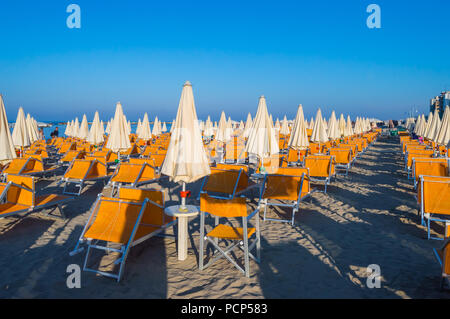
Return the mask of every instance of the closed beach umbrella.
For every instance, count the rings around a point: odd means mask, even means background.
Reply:
[[[100,121],[100,131],[103,136],[105,134],[104,125],[103,121]]]
[[[81,139],[86,140],[89,134],[89,128],[87,119],[85,114],[84,113],[82,120],[78,133],[77,137]]]
[[[446,146],[450,141],[450,107],[448,106],[447,106],[444,112],[440,128],[436,136],[435,141],[438,144]]]
[[[228,122],[227,124],[226,117],[224,111],[222,111],[218,126],[218,130],[215,138],[217,141],[225,143],[231,140],[231,131],[228,127]]]
[[[79,124],[78,117],[76,117],[74,121],[74,124],[72,128],[72,137],[77,137],[78,135],[79,128]]]
[[[13,159],[17,157],[15,151],[13,142],[9,127],[2,95],[0,93],[0,163],[6,163]]]
[[[275,130],[269,117],[265,96],[260,97],[256,115],[253,121],[253,125],[248,139],[246,144],[245,151],[246,152],[257,156],[261,159],[267,158],[275,154],[279,153],[279,146],[278,142],[276,138]]]
[[[287,135],[290,133],[290,132],[287,119],[285,114],[283,121],[282,119],[282,122],[280,130],[280,134]]]
[[[187,82],[183,86],[175,123],[175,127],[172,133],[166,156],[161,169],[161,173],[170,177],[172,181],[177,182],[190,183],[195,181],[211,173],[209,165],[209,161],[203,145],[202,138],[198,123],[192,87],[191,83]]]
[[[138,134],[138,138],[139,138],[146,141],[150,140],[152,138],[152,134],[150,129],[150,125],[147,112],[146,114],[145,112],[143,120],[140,126],[140,129]]]
[[[347,115],[346,127],[345,132],[345,137],[352,136],[354,134],[352,126],[352,122],[349,115]]]
[[[87,139],[88,142],[92,144],[97,145],[101,144],[104,140],[103,134],[102,130],[100,126],[101,125],[99,117],[98,111],[96,111],[94,117],[89,133]]]
[[[327,131],[329,140],[330,139],[333,140],[335,140],[341,137],[340,133],[338,123],[336,119],[335,113],[333,109],[329,122],[328,131]]]
[[[110,149],[114,152],[125,151],[131,147],[129,136],[127,123],[124,119],[123,109],[121,103],[117,102],[116,108],[115,115],[111,125],[111,132],[107,142],[106,148]]]
[[[152,135],[157,136],[158,136],[162,133],[161,132],[159,128],[159,121],[157,116],[156,115],[155,119],[152,132]]]
[[[433,121],[433,116],[432,112],[429,112],[428,119],[427,119],[425,127],[423,133],[422,131],[422,136],[425,137],[428,135],[429,128],[431,127],[432,119]]]
[[[316,116],[312,133],[310,140],[313,142],[318,143],[324,143],[328,141],[328,135],[326,131],[326,129],[324,125],[320,108],[319,108],[316,114]]]
[[[163,122],[163,126],[161,130],[163,133],[168,131],[167,130],[166,124],[167,123]]]
[[[250,113],[248,113],[246,122],[243,135],[244,138],[248,138],[248,137],[250,133],[253,122],[252,123],[252,118]]]
[[[20,107],[18,113],[14,127],[13,131],[12,136],[13,143],[15,147],[26,147],[30,145],[31,144],[30,139],[28,133],[25,116],[24,112],[22,107]]]
[[[304,120],[304,116],[303,111],[301,103],[298,108],[297,114],[294,122],[289,141],[288,146],[291,148],[298,150],[303,150],[309,148],[309,143],[306,128],[307,130],[306,124]]]
[[[345,130],[346,124],[345,119],[343,114],[341,113],[338,125],[339,129],[339,135],[340,137],[345,136]]]
[[[175,120],[173,120],[171,126],[170,133],[172,133],[174,129],[175,125]]]
[[[67,136],[70,136],[71,124],[71,123],[69,120],[66,125],[65,132],[63,133]]]
[[[428,128],[424,137],[430,140],[433,140],[435,136],[436,131],[439,129],[440,125],[439,110],[437,109],[435,109],[435,111],[432,117],[432,120],[429,127]]]

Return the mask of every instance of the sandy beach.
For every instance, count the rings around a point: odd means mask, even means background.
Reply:
[[[68,219],[62,220],[39,213],[20,218],[14,217],[0,219],[0,298],[449,298],[449,293],[439,291],[440,268],[431,248],[440,246],[441,242],[426,239],[426,228],[419,225],[412,183],[406,179],[398,138],[379,138],[356,161],[348,177],[337,177],[328,188],[328,194],[316,193],[302,204],[293,226],[284,223],[262,222],[262,260],[260,265],[250,262],[251,278],[246,278],[223,258],[202,272],[198,271],[199,217],[192,219],[189,224],[190,246],[188,260],[181,262],[177,260],[176,244],[173,237],[155,237],[132,249],[126,265],[123,280],[119,283],[112,279],[82,271],[81,289],[68,289],[66,285],[66,267],[71,264],[83,265],[84,253],[69,257],[69,252],[74,248],[89,214],[89,209],[104,186],[100,183],[89,187],[65,209]],[[366,287],[367,265],[379,264],[382,277],[381,288]],[[166,206],[178,201],[177,185],[165,181],[162,185],[152,184],[147,187],[164,187],[168,196]],[[53,179],[39,181],[36,189],[41,193],[62,192]],[[102,269],[111,269],[114,255],[94,255]],[[189,186],[195,198],[199,188],[199,182]],[[250,207],[256,207],[256,197],[248,200]],[[270,216],[284,212],[271,209]],[[441,234],[443,230],[436,226],[433,232]],[[173,236],[173,229],[169,229],[165,234]],[[109,196],[109,188],[103,192]],[[199,204],[194,199],[191,204]]]

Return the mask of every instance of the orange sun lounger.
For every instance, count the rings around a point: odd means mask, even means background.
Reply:
[[[131,248],[162,232],[167,228],[176,222],[172,217],[164,215],[164,195],[161,191],[137,189],[133,188],[119,188],[119,198],[108,198],[100,194],[91,209],[91,213],[75,248],[70,254],[72,256],[83,251],[82,245],[87,245],[87,250],[84,263],[83,270],[97,273],[105,276],[114,278],[119,282],[123,276],[124,268],[128,254]],[[92,249],[102,250],[108,252],[115,252],[121,254],[114,264],[119,266],[118,272],[102,271],[90,268],[88,262],[89,257]]]
[[[327,190],[327,185],[331,182],[331,178],[335,175],[335,160],[334,156],[330,155],[310,155],[305,158],[305,162],[304,166],[309,168],[310,180],[314,182],[324,182],[325,187],[324,192],[325,194]]]
[[[309,181],[309,172],[307,168],[280,168],[276,174],[269,174],[265,176],[259,200],[258,207],[264,207],[264,212],[263,219],[271,221],[287,222],[294,226],[295,215],[299,210],[300,202],[311,195],[311,191]],[[267,210],[268,206],[286,207],[292,209],[291,219],[283,219],[267,218]]]
[[[441,222],[445,224],[445,231],[444,238],[449,237],[450,217],[450,177],[428,176],[420,175],[420,182],[417,189],[418,192],[417,197],[419,202],[421,219],[423,225],[427,219],[428,239],[438,239],[440,238],[430,236],[430,227],[431,221],[437,222]]]
[[[13,175],[7,175],[6,183],[0,183],[0,218],[9,217],[7,216],[28,214],[52,207],[57,207],[61,217],[65,218],[62,206],[74,198],[71,197],[53,194],[51,194],[36,196],[35,189],[35,184],[34,177],[30,176]]]
[[[90,160],[86,160],[76,159],[71,162],[64,175],[60,180],[59,184],[64,184],[63,194],[80,195],[84,185],[87,182],[95,182],[103,180],[104,181],[112,176],[108,174],[106,164],[102,163],[96,159]],[[72,184],[79,188],[78,192],[68,192],[67,187]]]
[[[126,185],[133,187],[137,187],[151,182],[157,180],[160,176],[156,172],[155,168],[148,164],[145,162],[141,164],[127,163],[120,163],[117,167],[110,180],[107,186],[112,187],[112,194],[114,194],[115,190],[119,187]]]

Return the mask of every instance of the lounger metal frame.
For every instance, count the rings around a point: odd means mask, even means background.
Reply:
[[[63,184],[64,182],[63,194],[75,195],[78,196],[81,194],[83,187],[86,182],[95,182],[103,180],[103,181],[111,177],[110,175],[87,179],[87,176],[92,168],[92,167],[96,161],[97,162],[102,165],[106,166],[106,165],[99,161],[95,159],[93,160],[92,160],[88,169],[83,179],[77,179],[67,178],[63,176],[70,171],[74,163],[73,160],[71,163],[64,174],[60,181],[59,180],[58,185]],[[74,187],[79,187],[79,191],[77,192],[71,192],[67,191],[67,186],[71,184],[74,184]],[[105,181],[104,184],[106,185]]]
[[[264,205],[263,221],[271,221],[289,223],[294,226],[295,215],[299,210],[300,202],[307,198],[311,196],[312,192],[311,191],[307,194],[302,197],[301,195],[302,193],[303,183],[305,180],[305,173],[302,173],[300,182],[300,186],[297,200],[290,203],[281,203],[271,202],[267,199],[263,199],[266,182],[268,175],[265,176],[263,182],[262,186],[259,200],[258,205],[258,210]],[[270,218],[266,217],[267,211],[267,206],[272,206],[285,207],[292,208],[292,215],[291,219]],[[277,175],[280,176],[290,176],[288,175]],[[272,174],[273,176],[278,174]]]
[[[96,201],[93,205],[87,222],[74,249],[68,255],[73,256],[84,251],[84,247],[80,247],[80,245],[85,244],[87,245],[87,250],[83,266],[83,270],[85,271],[97,273],[104,276],[114,278],[119,282],[122,278],[125,264],[130,248],[133,247],[162,232],[167,228],[172,226],[177,220],[168,223],[162,226],[158,225],[146,225],[160,228],[134,241],[134,239],[147,205],[150,203],[160,208],[164,209],[164,206],[152,201],[147,198],[142,202],[119,199],[113,201],[104,198],[102,194],[99,194]],[[93,221],[93,217],[97,214],[101,200],[142,206],[135,224],[127,244],[121,245],[119,249],[105,246],[99,245],[100,240],[95,240],[88,238],[84,238],[85,233],[86,233]],[[119,270],[117,274],[112,273],[90,268],[88,266],[88,260],[90,255],[91,249],[96,249],[108,252],[116,252],[122,254],[113,264],[120,264]]]

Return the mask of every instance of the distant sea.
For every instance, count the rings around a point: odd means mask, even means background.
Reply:
[[[41,122],[43,123],[53,125],[50,127],[44,127],[43,129],[45,138],[50,140],[50,134],[54,131],[56,127],[58,127],[59,135],[60,137],[65,136],[64,132],[66,128],[66,124],[57,124],[61,122]],[[136,133],[137,124],[131,124],[132,133]],[[166,123],[167,130],[170,131],[171,127],[171,123]],[[104,129],[106,129],[106,124],[104,124]],[[152,128],[152,123],[151,125],[151,130]],[[12,133],[12,128],[11,131]]]

